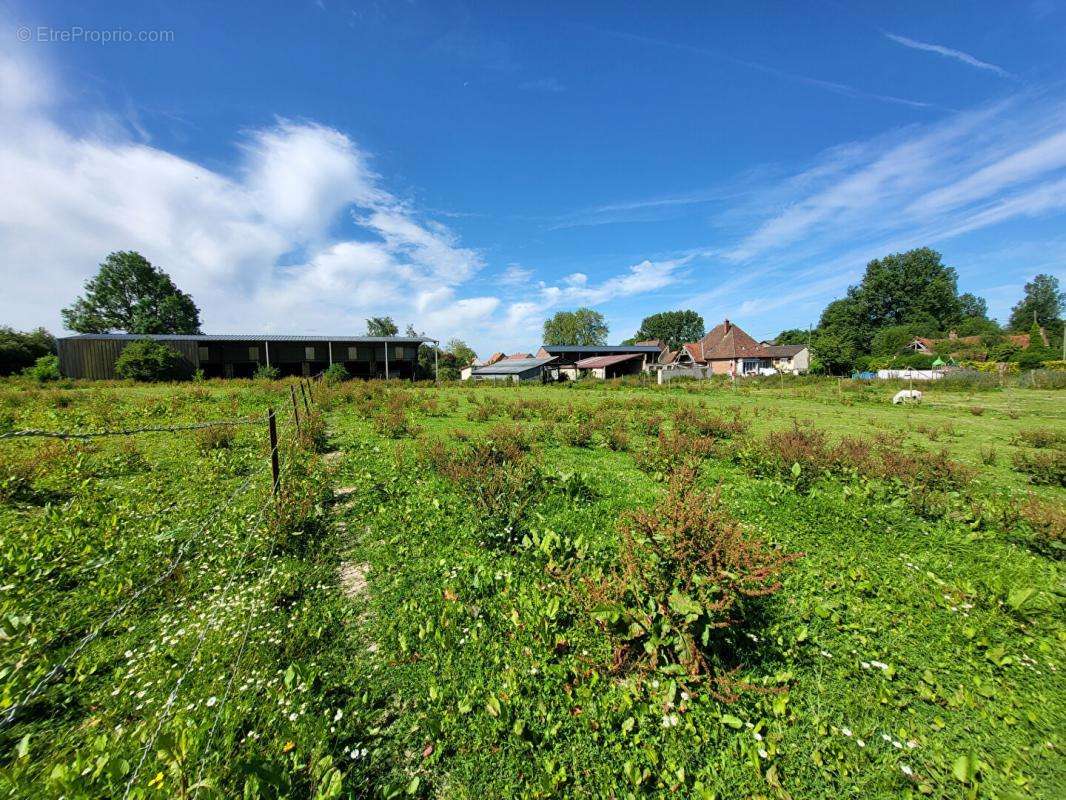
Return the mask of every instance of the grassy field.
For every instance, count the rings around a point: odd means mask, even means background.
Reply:
[[[1065,511],[1066,407],[1060,390],[936,387],[920,406],[891,406],[892,387],[814,380],[740,386],[417,387],[355,383],[316,388],[318,408],[298,441],[289,414],[281,417],[282,498],[271,500],[264,408],[289,409],[289,385],[235,381],[147,388],[90,384],[43,390],[16,382],[0,385],[0,429],[105,430],[248,418],[249,425],[76,441],[0,440],[0,796],[131,797],[899,797],[1063,797],[1066,791],[1062,541]]]

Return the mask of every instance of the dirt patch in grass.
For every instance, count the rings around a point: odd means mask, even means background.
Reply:
[[[339,578],[342,591],[345,596],[352,599],[362,596],[366,593],[368,585],[367,577],[370,567],[368,563],[354,562],[343,562],[339,570]]]

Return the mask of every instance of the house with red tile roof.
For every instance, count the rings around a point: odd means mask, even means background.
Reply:
[[[679,367],[706,367],[709,375],[742,375],[757,374],[760,369],[776,368],[780,371],[805,371],[808,365],[807,348],[802,346],[781,346],[767,345],[757,341],[737,325],[727,319],[709,331],[700,341],[684,344],[672,362]]]

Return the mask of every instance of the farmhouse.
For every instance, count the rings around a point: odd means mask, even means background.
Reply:
[[[805,372],[809,369],[810,359],[810,351],[806,345],[780,345],[764,344],[765,349],[769,355],[771,362],[771,366],[779,372],[784,372],[796,374]]]
[[[538,357],[534,358],[508,358],[502,359],[493,364],[479,367],[474,367],[471,372],[471,378],[475,381],[500,381],[523,382],[534,381],[545,382],[556,379],[556,359],[552,357]]]
[[[663,359],[664,369],[689,373],[697,377],[705,377],[713,375],[752,375],[764,370],[774,369],[778,372],[802,373],[809,369],[810,357],[809,349],[803,345],[774,345],[758,341],[727,319],[710,331],[699,341],[685,344],[679,349],[668,354]]]
[[[202,370],[206,377],[235,378],[250,378],[260,366],[274,367],[283,375],[314,375],[334,364],[342,364],[352,376],[363,378],[414,378],[420,344],[436,340],[415,336],[400,337],[261,335],[203,335],[82,334],[57,339],[61,374],[69,378],[112,379],[117,377],[114,367],[119,355],[130,342],[147,339],[161,342],[181,355],[191,370]]]

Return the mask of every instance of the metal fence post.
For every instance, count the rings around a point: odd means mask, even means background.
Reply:
[[[268,408],[268,420],[269,438],[271,450],[272,490],[272,494],[276,497],[280,491],[280,472],[278,446],[276,423],[275,413],[273,408]]]
[[[300,424],[300,420],[298,411],[298,407],[295,395],[295,390],[292,384],[290,384],[290,395],[297,431],[299,431]]]

